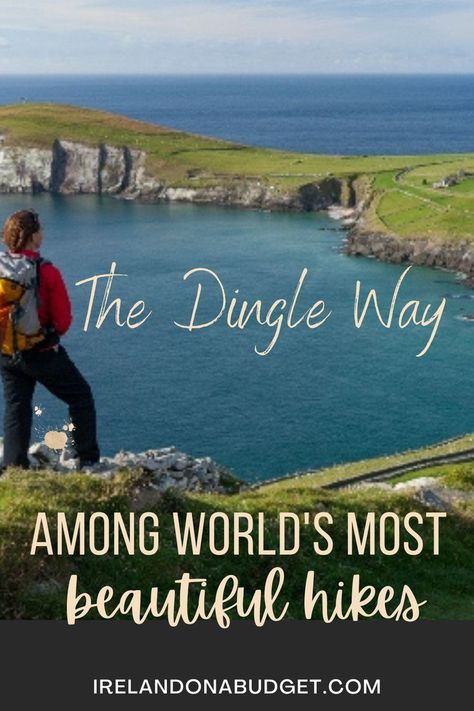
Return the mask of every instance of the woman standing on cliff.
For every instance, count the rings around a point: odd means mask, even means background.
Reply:
[[[32,425],[32,400],[36,382],[40,384],[69,406],[69,415],[74,428],[74,446],[79,468],[90,466],[99,461],[99,450],[96,434],[96,415],[94,401],[90,387],[59,342],[71,325],[72,317],[70,300],[60,271],[49,262],[42,259],[39,250],[43,240],[43,235],[38,216],[33,210],[21,210],[13,214],[6,220],[3,230],[3,239],[8,251],[0,257],[0,282],[18,287],[18,282],[28,285],[20,302],[16,302],[16,314],[20,313],[22,318],[26,318],[28,310],[32,311],[32,318],[37,320],[38,330],[34,336],[25,336],[19,332],[13,335],[13,348],[3,330],[0,372],[3,383],[5,404],[4,425],[4,452],[3,467],[12,466],[29,467],[28,451]],[[31,282],[27,283],[27,274],[32,274]],[[9,330],[14,332],[14,324]],[[23,330],[31,335],[31,330]],[[15,321],[10,315],[10,322]],[[22,279],[17,278],[21,272]]]

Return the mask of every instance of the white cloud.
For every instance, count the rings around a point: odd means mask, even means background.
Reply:
[[[0,49],[7,48],[11,45],[10,44],[8,40],[4,37],[0,36]]]
[[[456,47],[459,43],[472,44],[474,21],[474,9],[471,4],[469,8],[457,13],[449,13],[444,11],[429,19],[430,26],[432,31],[435,36]]]
[[[32,57],[37,71],[53,71],[60,60],[61,71],[141,72],[166,71],[230,71],[466,71],[474,65],[474,50],[471,38],[474,16],[471,0],[392,0],[385,3],[380,0],[173,0],[44,0],[2,0],[2,31],[5,41],[15,32],[15,37],[27,38],[15,58],[17,71],[30,71]]]
[[[187,0],[176,0],[172,2],[156,2],[145,7],[129,3],[120,6],[74,0],[66,3],[55,0],[45,0],[40,4],[31,0],[24,0],[21,15],[17,5],[9,0],[4,0],[5,4],[2,8],[2,27],[14,30],[58,32],[75,31],[92,32],[107,35],[138,35],[157,42],[171,38],[182,43],[193,41],[243,41],[247,39],[290,40],[308,38],[316,31],[324,31],[326,27],[340,25],[342,21],[329,17],[315,17],[313,9],[306,10],[301,6],[292,6],[289,2],[264,4],[260,3],[218,2],[214,0],[197,0],[191,3]],[[28,24],[26,17],[34,17],[34,23]],[[308,11],[312,17],[308,26]]]

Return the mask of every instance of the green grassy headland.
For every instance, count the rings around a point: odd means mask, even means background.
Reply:
[[[366,229],[395,234],[402,237],[423,237],[443,241],[474,240],[474,153],[403,156],[336,156],[298,153],[247,146],[156,126],[99,111],[55,104],[26,104],[0,107],[0,133],[5,135],[8,144],[49,147],[56,138],[96,145],[103,143],[145,151],[147,155],[147,169],[150,175],[176,187],[208,187],[236,180],[257,181],[273,188],[274,194],[294,192],[302,185],[320,181],[329,176],[344,179],[372,196],[366,216]],[[445,178],[455,178],[448,187],[432,187]]]
[[[438,454],[471,448],[474,438],[470,436],[440,446],[394,456],[339,466],[232,495],[177,494],[171,491],[161,495],[146,489],[144,475],[123,471],[110,481],[87,475],[12,471],[0,479],[0,618],[64,618],[67,583],[71,574],[77,574],[82,588],[93,594],[106,584],[112,585],[117,593],[130,589],[141,589],[145,594],[153,585],[168,590],[185,571],[196,577],[207,577],[210,592],[227,573],[237,574],[241,584],[251,590],[262,586],[268,570],[279,565],[285,570],[285,598],[291,602],[290,616],[297,619],[303,616],[300,602],[307,570],[315,570],[318,587],[334,593],[340,580],[349,586],[353,575],[359,573],[364,584],[372,584],[378,589],[389,584],[399,591],[405,583],[410,585],[418,598],[429,601],[420,610],[423,619],[474,619],[473,577],[474,559],[474,462],[431,467],[393,479],[392,484],[425,476],[435,477],[437,491],[448,490],[459,494],[441,525],[440,555],[432,556],[430,546],[419,556],[398,555],[347,556],[345,548],[345,518],[348,511],[354,511],[363,520],[369,510],[379,514],[389,510],[402,516],[411,511],[425,512],[433,509],[420,503],[409,489],[396,489],[392,486],[352,488],[332,491],[323,488],[323,484],[360,473]],[[266,544],[271,548],[278,540],[276,517],[280,511],[293,511],[302,518],[304,512],[328,511],[333,517],[334,552],[326,558],[313,553],[311,527],[303,526],[300,552],[295,556],[226,555],[222,557],[212,556],[205,546],[200,556],[178,556],[173,545],[172,511],[210,514],[214,511],[265,513]],[[135,555],[67,556],[30,555],[30,548],[37,511],[45,511],[53,518],[57,511],[64,511],[72,521],[77,511],[127,512],[131,510],[156,512],[160,519],[161,548],[156,556]],[[431,526],[424,526],[422,535],[427,544],[431,541]]]

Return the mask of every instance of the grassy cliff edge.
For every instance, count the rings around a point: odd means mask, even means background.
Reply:
[[[174,189],[209,190],[241,184],[265,190],[269,205],[292,205],[292,198],[298,196],[297,206],[301,209],[311,209],[316,204],[313,193],[326,187],[330,193],[329,198],[349,206],[359,205],[362,211],[357,226],[358,231],[365,234],[394,235],[402,239],[425,239],[437,244],[474,242],[474,154],[449,154],[406,156],[337,156],[296,153],[242,145],[157,126],[99,111],[55,104],[25,104],[0,108],[0,133],[4,138],[4,145],[13,148],[50,148],[56,140],[76,142],[89,146],[127,146],[130,150],[143,152],[146,156],[146,174],[158,184]]]
[[[67,583],[72,574],[78,575],[81,587],[94,595],[105,584],[112,584],[117,594],[128,589],[141,589],[145,594],[153,585],[167,591],[185,570],[195,577],[206,577],[211,592],[225,575],[233,573],[248,590],[261,587],[270,569],[280,565],[285,574],[285,598],[291,602],[289,617],[302,618],[301,597],[307,570],[314,570],[319,586],[333,595],[340,580],[350,587],[352,576],[360,573],[362,584],[380,587],[390,585],[399,592],[405,583],[411,586],[419,599],[428,600],[420,611],[423,619],[474,619],[474,601],[472,591],[474,512],[474,466],[472,462],[431,467],[398,477],[381,485],[362,485],[335,491],[323,487],[328,483],[385,466],[472,448],[473,436],[468,436],[435,447],[399,455],[340,466],[229,495],[180,494],[172,490],[160,494],[148,490],[141,474],[124,470],[109,480],[90,475],[11,471],[0,479],[0,618],[52,619],[64,617]],[[256,519],[260,512],[265,516],[265,539],[267,547],[277,546],[278,536],[277,516],[281,511],[294,512],[303,523],[304,513],[329,512],[333,518],[334,551],[327,557],[316,556],[312,548],[315,533],[303,526],[300,552],[296,556],[274,555],[212,555],[205,546],[200,555],[178,556],[172,542],[172,513],[184,515],[189,511],[194,514],[220,512],[248,512]],[[155,556],[118,554],[98,557],[90,554],[69,556],[29,555],[37,511],[44,511],[53,520],[57,511],[63,511],[72,522],[77,512],[133,512],[152,511],[159,515],[162,546]],[[433,556],[430,547],[431,528],[424,526],[421,533],[427,550],[415,557],[400,553],[387,557],[380,553],[348,556],[345,550],[345,517],[353,511],[362,521],[369,511],[378,517],[388,510],[402,516],[414,510],[423,514],[440,508],[448,513],[441,526],[439,556]],[[438,495],[426,501],[417,495],[420,476]]]

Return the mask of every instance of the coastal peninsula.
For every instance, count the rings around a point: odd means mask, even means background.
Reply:
[[[95,193],[148,201],[178,201],[237,206],[268,210],[317,211],[331,209],[347,229],[344,251],[349,254],[375,257],[384,261],[434,266],[460,272],[472,282],[474,278],[474,153],[406,156],[337,156],[297,153],[254,147],[196,135],[94,110],[55,104],[24,104],[0,108],[0,193],[37,193],[47,191],[58,194]]]

